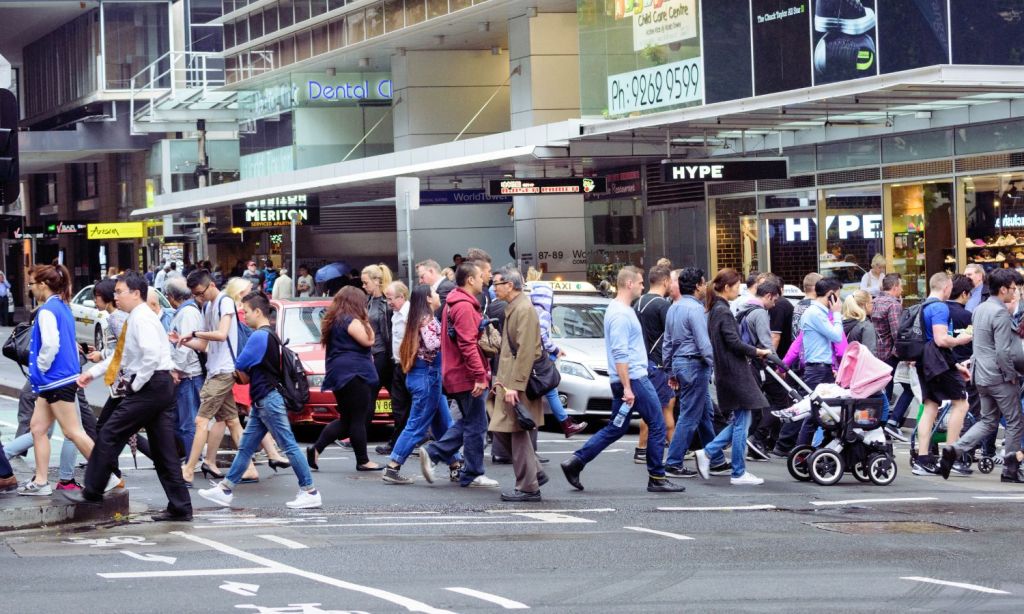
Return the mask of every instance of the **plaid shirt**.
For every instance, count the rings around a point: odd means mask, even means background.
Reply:
[[[881,292],[878,297],[874,299],[871,320],[875,327],[877,335],[877,344],[876,355],[880,360],[887,361],[892,357],[894,352],[895,336],[898,331],[900,315],[902,311],[901,300]]]

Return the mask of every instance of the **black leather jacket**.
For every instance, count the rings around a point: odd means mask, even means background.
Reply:
[[[391,359],[392,334],[391,325],[392,310],[388,306],[386,300],[383,296],[377,297],[370,296],[367,303],[368,317],[376,338],[371,352],[375,355],[386,351],[388,359]]]

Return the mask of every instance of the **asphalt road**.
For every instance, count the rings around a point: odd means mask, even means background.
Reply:
[[[188,524],[154,524],[142,513],[126,524],[53,528],[0,534],[0,566],[8,586],[4,600],[8,612],[258,612],[488,612],[525,608],[540,612],[774,612],[937,611],[1008,612],[1024,607],[1024,586],[1015,545],[1022,542],[1020,514],[1024,488],[998,483],[998,473],[944,481],[910,475],[904,445],[899,451],[900,475],[891,487],[865,486],[849,478],[830,488],[792,481],[781,461],[751,464],[750,470],[767,480],[761,487],[731,487],[726,477],[687,481],[685,494],[647,494],[644,468],[631,462],[635,434],[612,446],[583,472],[584,493],[570,489],[556,465],[583,442],[543,432],[540,445],[551,477],[540,504],[502,504],[494,489],[464,489],[449,483],[424,484],[411,457],[405,471],[418,479],[412,486],[384,485],[377,474],[357,473],[350,450],[329,448],[314,476],[325,500],[322,510],[290,511],[283,505],[297,490],[292,472],[273,473],[263,464],[261,483],[237,488],[233,509],[223,510],[193,495],[196,519]],[[145,460],[126,473],[134,509],[161,508],[166,500]],[[508,489],[513,484],[511,466],[488,467],[488,473]]]

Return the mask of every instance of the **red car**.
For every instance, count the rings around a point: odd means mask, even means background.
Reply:
[[[299,356],[307,372],[310,390],[310,400],[301,412],[289,412],[290,423],[298,425],[325,425],[340,416],[333,392],[320,390],[325,374],[325,350],[320,343],[321,337],[320,333],[322,319],[332,300],[321,298],[298,298],[282,300],[272,300],[271,321],[280,338]],[[372,422],[376,424],[393,424],[391,402],[388,391],[382,387],[379,392]]]

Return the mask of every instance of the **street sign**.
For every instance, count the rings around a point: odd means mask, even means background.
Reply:
[[[109,240],[143,238],[146,236],[146,222],[122,222],[120,223],[110,223],[88,224],[87,234],[87,238],[91,240]]]
[[[291,224],[293,214],[297,215],[296,224],[300,226],[315,226],[320,224],[320,206],[303,203],[294,205],[279,207],[249,206],[251,205],[235,206],[232,210],[232,226],[236,228],[266,228],[287,226]]]
[[[761,158],[759,159],[723,159],[701,160],[662,161],[662,182],[700,182],[739,181],[773,179],[788,179],[788,158]]]
[[[6,206],[12,204],[18,199],[20,191],[18,153],[18,137],[17,133],[19,114],[17,99],[11,91],[6,89],[0,89],[0,205]]]
[[[489,194],[493,196],[538,195],[555,195],[601,193],[607,190],[606,180],[602,177],[589,178],[573,177],[566,177],[562,178],[526,178],[493,180],[489,181]]]

